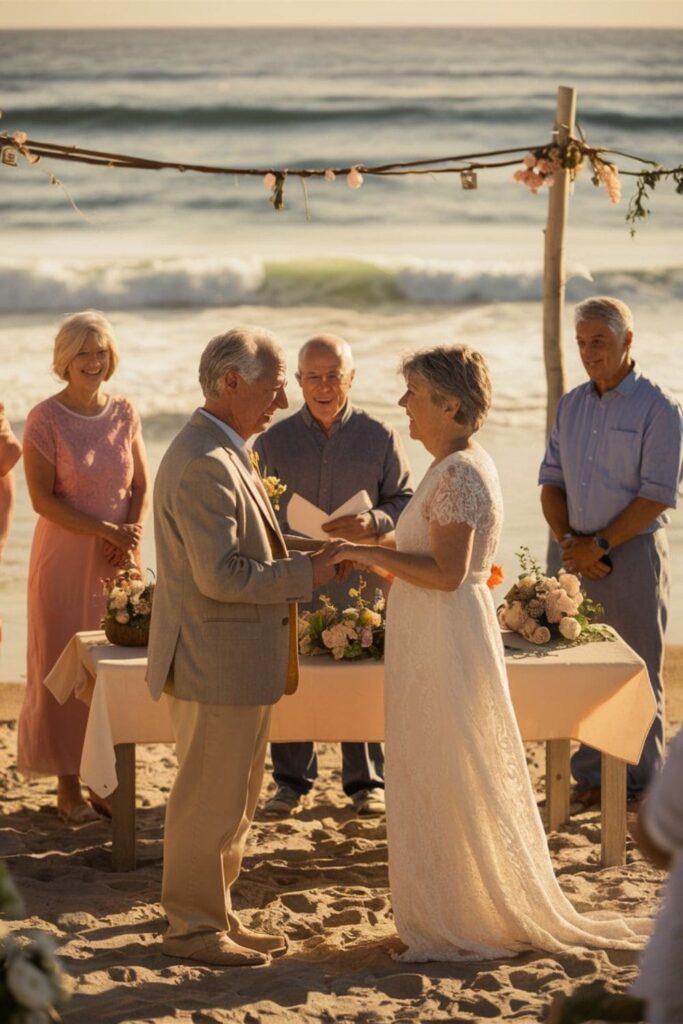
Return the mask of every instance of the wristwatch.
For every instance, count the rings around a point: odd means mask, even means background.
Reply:
[[[610,544],[606,537],[603,536],[597,533],[592,537],[593,541],[602,551],[603,555],[609,554],[611,549]]]

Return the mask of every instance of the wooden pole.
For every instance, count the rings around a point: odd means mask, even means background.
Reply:
[[[543,337],[547,387],[547,406],[546,435],[550,434],[559,400],[565,390],[565,376],[562,329],[565,293],[565,271],[564,234],[567,219],[570,181],[569,172],[563,169],[555,175],[555,184],[549,191],[548,214],[545,232],[544,261]],[[559,145],[565,145],[574,132],[576,109],[576,91],[572,87],[560,86],[558,90],[554,135]]]

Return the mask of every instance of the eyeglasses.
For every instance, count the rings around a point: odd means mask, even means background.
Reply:
[[[311,373],[297,374],[297,378],[299,382],[314,385],[328,384],[333,387],[343,385],[348,379],[348,374],[338,371],[322,375]]]

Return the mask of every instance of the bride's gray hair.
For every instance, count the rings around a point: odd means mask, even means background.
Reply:
[[[433,402],[442,408],[453,398],[460,399],[460,406],[454,417],[455,422],[470,425],[475,433],[483,425],[491,404],[492,392],[491,378],[486,361],[481,353],[465,345],[433,347],[410,354],[403,358],[401,368],[404,377],[411,373],[420,375],[428,385]]]

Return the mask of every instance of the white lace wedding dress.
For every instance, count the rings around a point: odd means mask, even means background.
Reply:
[[[397,930],[408,948],[399,958],[408,961],[451,961],[508,957],[528,948],[556,952],[572,947],[639,948],[650,924],[645,918],[626,920],[613,913],[578,914],[563,894],[554,875],[509,694],[500,632],[487,580],[501,530],[502,502],[495,466],[485,451],[477,445],[432,465],[399,520],[396,534],[398,549],[418,553],[430,552],[430,523],[467,522],[475,531],[470,569],[466,579],[453,593],[427,589],[396,580],[389,594],[385,664],[386,742],[386,789],[390,885]]]

